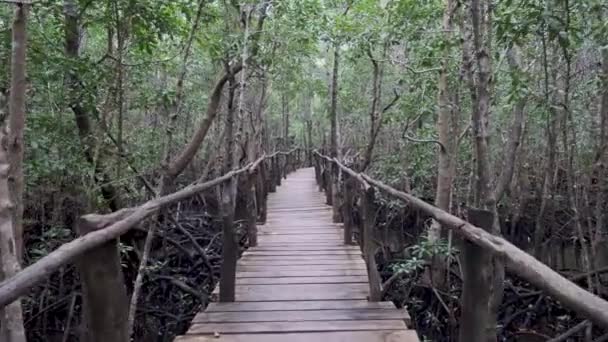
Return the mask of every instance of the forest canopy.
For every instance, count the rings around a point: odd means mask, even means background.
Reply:
[[[265,198],[288,168],[318,166],[319,154],[467,221],[476,209],[491,214],[491,224],[483,228],[519,248],[594,295],[607,299],[608,247],[608,3],[603,0],[99,0],[0,0],[0,279],[6,281],[80,236],[109,227],[151,202],[229,174],[225,183],[158,206],[112,240],[124,294],[117,296],[129,306],[127,339],[169,341],[186,330],[195,313],[208,304],[218,280],[234,277],[233,265],[242,251],[256,244],[255,226],[266,221]],[[384,299],[408,309],[420,338],[436,341],[543,341],[578,328],[569,337],[579,341],[605,341],[608,331],[505,268],[504,259],[487,253],[475,263],[467,263],[466,241],[428,214],[383,192],[375,193],[374,249],[366,250],[376,262]],[[64,264],[0,312],[0,340],[10,342],[37,341],[76,341],[86,334],[86,307],[82,288],[87,279],[76,259]],[[361,225],[362,196],[345,197],[349,177],[336,166],[328,166],[327,202],[334,207],[334,220]],[[477,295],[476,311],[486,318],[477,330],[461,308],[468,292]],[[487,276],[481,289],[466,279],[477,270]],[[230,300],[230,281],[222,282],[221,300]],[[353,238],[363,235],[355,228]]]

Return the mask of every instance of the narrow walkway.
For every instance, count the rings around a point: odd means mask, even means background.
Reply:
[[[368,302],[367,272],[358,246],[343,246],[342,230],[340,225],[332,223],[331,207],[325,205],[324,196],[316,187],[313,168],[306,168],[292,173],[268,200],[268,219],[265,225],[259,227],[259,246],[248,250],[238,262],[237,272],[236,303],[211,303],[207,309],[196,316],[187,335],[179,337],[176,341],[185,342],[224,341],[231,342],[310,342],[318,341],[327,342],[418,342],[416,332],[406,328],[407,312],[396,308],[389,302]]]

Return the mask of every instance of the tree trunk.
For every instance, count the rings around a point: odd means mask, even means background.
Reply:
[[[1,266],[0,279],[7,279],[12,277],[21,271],[17,254],[15,234],[13,225],[14,209],[10,196],[9,187],[9,170],[10,166],[9,159],[10,154],[9,149],[8,135],[4,126],[0,132],[0,258]],[[26,340],[23,322],[23,314],[21,304],[21,300],[18,299],[2,308],[0,307],[0,318],[2,326],[0,328],[0,340],[8,342],[25,342]]]
[[[438,141],[442,144],[438,151],[437,182],[435,201],[435,206],[450,213],[453,181],[455,170],[453,157],[456,151],[455,146],[456,146],[458,118],[454,118],[453,115],[457,109],[453,109],[450,100],[450,91],[448,82],[450,55],[450,50],[444,47],[438,83],[438,116],[436,125],[438,133]],[[431,283],[440,288],[444,288],[445,278],[445,261],[440,255],[433,255],[431,263]],[[449,44],[452,39],[453,21],[454,12],[456,8],[455,2],[451,0],[446,0],[443,19],[444,37],[445,42]],[[428,238],[430,243],[436,243],[442,238],[442,230],[441,226],[438,222],[433,221],[429,229]]]
[[[474,207],[489,210],[496,219],[496,201],[492,187],[492,179],[490,170],[489,149],[489,124],[491,115],[492,79],[491,53],[490,49],[492,28],[491,22],[492,10],[490,3],[485,0],[470,0],[470,13],[474,62],[476,67],[471,95],[472,101],[472,118],[471,123],[474,140],[475,169],[474,182]],[[478,268],[477,272],[491,274],[487,282],[490,286],[491,295],[483,313],[487,318],[483,328],[485,336],[484,340],[489,342],[496,341],[496,323],[499,305],[502,300],[503,292],[504,266],[500,258],[494,257]],[[491,232],[496,235],[501,235],[499,223],[497,219],[493,222]],[[473,316],[480,316],[482,312],[476,312]],[[476,306],[475,310],[482,310],[481,306]],[[469,51],[463,51],[463,54],[469,54]],[[483,298],[478,301],[487,299]]]
[[[378,116],[378,104],[381,100],[381,67],[374,57],[370,47],[367,51],[368,56],[372,64],[372,101],[369,116],[370,120],[369,135],[368,142],[364,154],[363,161],[361,167],[361,172],[364,172],[369,166],[372,160],[373,155],[373,151],[375,144],[377,135],[376,134],[376,126],[381,126],[381,122],[377,122]]]
[[[224,184],[221,194],[221,211],[223,226],[223,235],[222,264],[220,274],[220,302],[234,302],[235,298],[235,287],[236,265],[238,257],[239,248],[234,229],[235,202],[237,191],[237,185],[238,179],[234,176],[231,180]],[[235,80],[231,77],[229,88],[229,92],[225,125],[225,147],[224,172],[230,171],[237,165],[236,148],[235,119],[234,97],[235,95]]]
[[[22,260],[23,252],[23,202],[24,182],[23,171],[24,137],[23,139],[26,117],[26,91],[27,83],[26,79],[27,17],[30,5],[20,4],[16,6],[12,30],[11,85],[9,104],[8,131],[8,143],[10,167],[9,176],[9,189],[14,207],[13,213],[13,225],[17,260]]]
[[[330,108],[329,113],[331,125],[330,138],[330,155],[333,157],[339,158],[338,126],[337,111],[337,100],[339,87],[338,82],[339,65],[340,55],[339,51],[340,47],[337,43],[334,46],[334,56],[332,74]],[[340,222],[340,203],[338,187],[339,177],[339,170],[335,165],[331,164],[329,166],[331,174],[327,188],[331,188],[327,195],[331,200],[327,203],[333,206],[333,222]]]

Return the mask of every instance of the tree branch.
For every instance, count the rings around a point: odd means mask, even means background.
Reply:
[[[440,141],[433,139],[419,139],[411,137],[406,134],[404,134],[405,139],[406,139],[412,142],[419,143],[434,143],[439,145],[442,151],[442,152],[447,153],[447,149],[445,147]]]

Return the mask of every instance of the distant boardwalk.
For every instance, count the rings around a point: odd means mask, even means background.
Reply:
[[[325,205],[323,193],[317,191],[313,168],[299,170],[290,175],[268,200],[268,217],[266,225],[259,227],[259,246],[248,250],[238,262],[236,281],[236,303],[211,303],[207,309],[196,316],[187,335],[176,338],[180,342],[202,342],[206,341],[255,342],[264,341],[275,342],[338,342],[418,342],[416,332],[406,328],[407,312],[396,308],[389,302],[367,302],[368,284],[366,268],[358,246],[344,246],[341,225],[332,223],[331,207]]]

